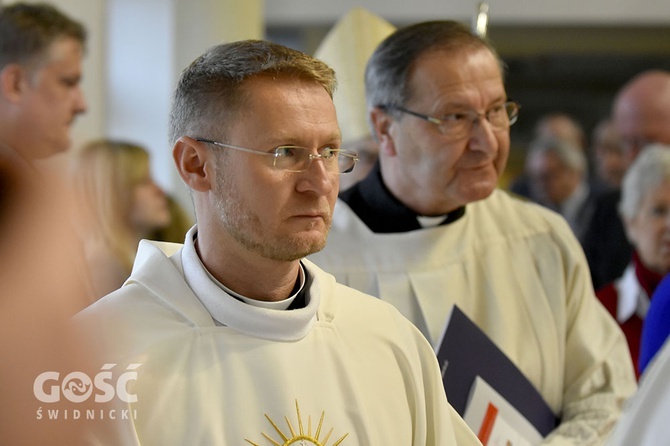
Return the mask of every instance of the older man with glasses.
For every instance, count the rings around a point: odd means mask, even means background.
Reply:
[[[516,121],[520,106],[508,98],[503,81],[503,64],[492,47],[461,24],[449,21],[419,23],[396,31],[377,47],[366,68],[366,94],[372,130],[380,145],[380,162],[367,178],[341,194],[334,213],[333,226],[326,250],[309,257],[344,283],[392,303],[419,328],[437,349],[449,314],[455,304],[472,319],[517,366],[541,394],[560,422],[544,440],[545,444],[600,444],[620,414],[622,401],[635,391],[635,380],[627,347],[620,329],[595,298],[582,249],[564,219],[550,210],[517,199],[495,188],[507,161],[510,145],[509,127]],[[472,349],[466,340],[460,349]]]

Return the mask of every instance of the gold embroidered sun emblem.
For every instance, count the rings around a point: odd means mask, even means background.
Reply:
[[[332,427],[321,441],[320,437],[325,415],[325,411],[321,413],[320,419],[315,433],[312,435],[311,415],[308,419],[307,433],[304,432],[302,420],[298,403],[296,399],[296,408],[298,427],[297,433],[286,415],[285,418],[290,434],[284,433],[270,417],[266,413],[265,416],[276,432],[282,438],[278,442],[265,433],[261,434],[274,446],[287,446],[291,445],[302,446],[328,446],[328,440],[333,431]],[[337,440],[330,446],[339,446],[348,435],[347,433]],[[254,446],[259,446],[261,445],[248,439],[244,440]]]

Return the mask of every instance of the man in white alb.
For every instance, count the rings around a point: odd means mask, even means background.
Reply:
[[[342,193],[337,203],[327,247],[309,259],[336,276],[337,280],[393,304],[437,346],[452,305],[457,304],[527,376],[561,421],[545,441],[546,445],[601,443],[619,416],[623,400],[635,391],[635,380],[626,342],[617,325],[595,298],[583,252],[565,220],[554,212],[516,199],[495,187],[507,161],[510,146],[509,127],[517,118],[519,106],[507,97],[503,81],[502,64],[493,48],[460,23],[449,21],[419,23],[396,31],[377,47],[366,68],[366,92],[370,122],[380,146],[380,161],[368,177]]]

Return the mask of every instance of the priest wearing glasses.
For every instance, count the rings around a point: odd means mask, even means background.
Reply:
[[[327,248],[309,259],[334,275],[338,281],[393,304],[438,348],[449,313],[456,304],[505,353],[540,393],[559,421],[543,442],[548,445],[601,444],[619,416],[623,401],[634,392],[636,384],[626,342],[618,326],[596,299],[583,252],[565,220],[554,212],[515,198],[496,187],[507,161],[510,147],[509,127],[516,121],[521,107],[507,96],[503,80],[503,64],[493,47],[460,23],[449,21],[419,23],[396,31],[379,45],[368,62],[365,75],[368,119],[380,148],[378,164],[366,178],[341,194],[336,206]],[[472,348],[465,341],[461,347],[465,351]]]

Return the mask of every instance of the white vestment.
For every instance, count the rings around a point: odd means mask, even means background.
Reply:
[[[142,445],[239,445],[304,444],[288,441],[302,438],[306,444],[334,444],[343,437],[342,445],[436,445],[479,444],[478,440],[448,403],[443,390],[439,368],[432,349],[418,330],[392,306],[335,282],[334,278],[308,261],[302,261],[308,276],[306,307],[282,311],[248,305],[223,292],[204,272],[183,261],[198,254],[187,236],[187,244],[169,257],[156,245],[142,240],[131,277],[121,289],[103,298],[76,316],[80,323],[95,330],[104,343],[101,359],[122,369],[129,364],[137,364],[137,380],[127,385],[137,401],[130,404],[134,428]],[[218,326],[205,306],[216,306]]]
[[[670,439],[670,342],[666,341],[661,349],[641,377],[639,389],[634,396],[627,401],[623,414],[611,435],[606,445],[611,446],[648,445],[667,445]]]
[[[310,257],[312,261],[335,276],[337,281],[375,296],[394,305],[421,330],[434,345],[438,343],[452,305],[456,304],[485,332],[524,373],[563,422],[546,440],[546,444],[601,444],[620,413],[622,402],[636,390],[635,379],[626,342],[621,330],[595,297],[583,251],[563,218],[539,206],[513,198],[498,189],[489,198],[468,204],[464,216],[446,225],[400,233],[373,233],[351,210],[346,203],[338,200],[326,249]]]

